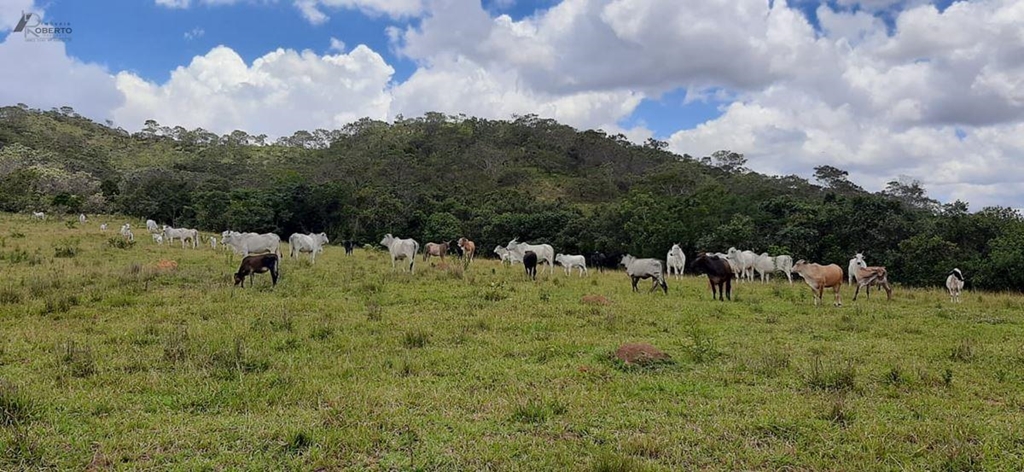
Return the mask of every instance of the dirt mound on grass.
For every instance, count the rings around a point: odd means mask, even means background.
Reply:
[[[582,297],[581,302],[584,304],[593,305],[597,305],[606,306],[611,304],[611,301],[605,297],[600,295],[587,295]]]
[[[156,269],[163,271],[173,271],[177,269],[178,265],[177,261],[169,260],[160,260],[156,265]]]
[[[619,347],[615,352],[615,357],[626,364],[646,365],[671,360],[670,356],[652,345],[644,343],[627,343]]]

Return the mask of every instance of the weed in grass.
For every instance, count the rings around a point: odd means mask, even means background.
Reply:
[[[73,258],[77,256],[79,252],[79,240],[75,238],[68,238],[58,241],[54,248],[54,257],[61,258]]]
[[[824,419],[843,428],[847,427],[853,421],[853,413],[847,405],[845,393],[837,395],[830,401],[825,414]]]
[[[4,288],[0,290],[0,305],[4,305],[17,304],[21,303],[22,299],[22,294],[21,292],[11,288]]]
[[[241,338],[235,338],[231,348],[217,351],[210,356],[210,367],[212,368],[214,377],[220,380],[232,380],[237,379],[240,375],[250,373],[261,373],[266,371],[269,367],[269,363],[263,360],[255,359],[248,355]]]
[[[778,324],[780,320],[778,314],[774,313],[769,313],[765,318],[766,325],[767,324]]]
[[[314,340],[323,341],[329,339],[334,333],[334,329],[328,324],[324,323],[314,327],[310,333],[309,337]]]
[[[15,229],[11,229],[9,233],[9,236],[13,239],[25,238],[26,237],[25,233]]]
[[[370,321],[380,321],[382,318],[382,307],[378,303],[374,302],[369,302],[366,304],[367,318]]]
[[[278,316],[271,319],[269,323],[272,330],[278,332],[284,331],[285,332],[292,332],[294,329],[294,321],[292,315],[286,310],[282,310]]]
[[[952,348],[950,355],[950,360],[961,362],[970,362],[976,357],[976,351],[975,342],[970,339],[962,339],[957,345]]]
[[[407,331],[403,337],[403,346],[409,349],[422,348],[428,344],[430,335],[429,333],[421,330]]]
[[[5,380],[0,379],[0,427],[13,427],[26,425],[35,418],[36,408],[31,398],[23,393],[17,386]]]
[[[564,405],[557,401],[542,401],[534,399],[518,402],[514,408],[511,417],[513,421],[524,423],[533,424],[542,423],[551,417],[563,414],[567,409]]]
[[[47,469],[46,462],[37,439],[31,436],[31,429],[23,427],[14,427],[0,433],[0,466],[7,465],[11,468],[0,467],[0,469],[11,470],[38,470]]]
[[[399,377],[410,377],[418,375],[422,370],[421,364],[417,361],[406,356],[397,367]]]
[[[42,315],[58,314],[66,313],[73,307],[78,305],[79,301],[77,295],[67,295],[48,298],[46,301],[41,312]]]
[[[591,472],[637,472],[645,470],[642,464],[634,458],[626,456],[622,456],[608,452],[604,452],[595,457],[590,467]]]
[[[718,349],[714,338],[709,335],[703,330],[696,326],[693,326],[688,333],[691,343],[685,347],[687,354],[692,361],[699,363],[709,362],[717,358],[721,354]]]
[[[806,376],[806,384],[813,389],[829,391],[848,391],[853,389],[855,385],[856,372],[852,361],[846,361],[840,365],[824,364],[820,356],[816,356],[812,359],[810,368]]]
[[[946,368],[943,373],[942,378],[944,386],[948,388],[952,386],[953,376],[953,372],[951,368]]]
[[[298,431],[290,434],[286,437],[284,447],[285,451],[291,454],[300,454],[306,451],[313,443],[313,441],[310,435],[303,431]]]
[[[75,221],[72,220],[68,220],[64,222],[65,226],[69,229],[73,229],[75,228],[77,224]]]
[[[499,290],[492,289],[484,292],[483,296],[484,300],[492,302],[497,302],[505,299],[507,296]]]
[[[98,370],[94,354],[89,346],[78,347],[74,341],[69,341],[58,349],[57,361],[59,366],[67,373],[73,377],[80,378],[88,377],[96,374]]]
[[[631,456],[641,457],[653,460],[657,460],[665,455],[666,450],[670,449],[671,446],[654,436],[650,435],[644,435],[642,436],[634,436],[626,440],[623,446],[624,452]]]
[[[546,290],[541,290],[539,297],[542,302],[546,302],[550,301],[551,297],[550,291]],[[556,281],[559,279],[555,279]]]
[[[786,349],[776,346],[772,346],[752,361],[752,370],[761,375],[768,377],[775,377],[781,372],[789,368],[791,355]]]
[[[900,366],[896,365],[893,366],[884,373],[882,379],[883,383],[894,386],[900,386],[905,384],[907,380]]]

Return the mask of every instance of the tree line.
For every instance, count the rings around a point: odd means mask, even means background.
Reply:
[[[582,131],[531,114],[498,121],[433,113],[414,118],[398,117],[391,123],[363,118],[338,130],[301,131],[275,140],[238,130],[221,136],[205,130],[163,126],[151,119],[136,133],[82,117],[68,107],[43,111],[20,105],[0,108],[0,210],[10,212],[40,210],[74,213],[120,213],[208,231],[327,232],[332,241],[348,239],[375,245],[385,233],[427,241],[451,240],[463,235],[476,241],[484,254],[515,236],[524,241],[549,243],[563,253],[621,253],[660,258],[677,242],[691,259],[698,251],[724,251],[731,246],[844,266],[856,251],[865,253],[870,264],[887,266],[894,282],[917,286],[939,285],[954,266],[963,269],[970,287],[1019,291],[1024,284],[1024,221],[1014,208],[990,207],[971,213],[966,202],[940,203],[928,197],[920,182],[895,179],[881,192],[869,192],[849,180],[847,171],[829,166],[816,167],[813,182],[797,176],[769,176],[750,171],[742,154],[725,150],[699,157],[670,153],[665,142],[651,139],[641,145],[597,130]]]

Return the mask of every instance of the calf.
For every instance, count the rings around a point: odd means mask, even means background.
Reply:
[[[234,274],[235,286],[241,285],[244,289],[244,281],[246,276],[250,276],[250,287],[253,283],[254,274],[270,272],[272,279],[272,285],[276,286],[279,275],[278,269],[279,263],[279,258],[275,253],[246,256],[242,260],[238,272]]]
[[[532,251],[526,251],[523,257],[523,261],[527,276],[528,277],[534,280],[536,279],[536,268],[538,260],[537,254]]]
[[[870,298],[870,286],[875,285],[881,286],[887,292],[887,300],[891,300],[892,289],[887,280],[887,272],[885,266],[874,266],[868,267],[860,266],[855,272],[855,277],[857,286],[853,300],[856,300],[860,289],[867,286],[868,296]]]
[[[356,244],[353,240],[344,240],[343,243],[345,249],[345,253],[347,256],[353,254],[353,251]]]
[[[834,306],[842,306],[841,299],[840,289],[843,279],[843,273],[841,268],[835,264],[824,266],[814,263],[808,263],[801,259],[794,264],[793,271],[802,277],[812,290],[814,297],[814,304],[818,305],[822,300],[824,288],[832,288],[835,295]]]
[[[475,254],[475,243],[463,237],[458,240],[457,245],[462,251],[464,257],[471,261]]]
[[[959,268],[954,268],[949,274],[946,280],[946,286],[951,298],[951,302],[960,302],[960,297],[964,284],[964,278],[962,273]]]
[[[731,283],[735,275],[732,267],[727,259],[714,254],[700,253],[691,265],[691,269],[696,273],[703,273],[707,275],[713,296],[713,301],[716,297],[716,288],[719,301],[731,300]]]
[[[440,257],[443,261],[446,254],[448,252],[449,246],[448,242],[436,243],[428,242],[424,247],[423,260],[426,261],[432,256]]]

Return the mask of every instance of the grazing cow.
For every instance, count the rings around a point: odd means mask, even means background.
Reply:
[[[473,241],[469,240],[464,237],[460,237],[457,242],[457,247],[461,249],[464,257],[471,261],[473,260],[475,253],[475,244]]]
[[[108,227],[108,224],[106,223],[104,223],[100,225],[100,230],[102,231],[106,231]]]
[[[596,267],[602,273],[607,262],[607,256],[603,253],[599,251],[595,251],[587,256],[587,263],[589,267]]]
[[[213,236],[212,235],[209,239],[210,244],[212,249],[215,250],[216,250],[217,246],[217,238]]]
[[[176,239],[180,239],[183,250],[186,246],[186,241],[190,241],[193,249],[197,249],[199,237],[198,231],[194,229],[180,228],[175,228],[165,225],[164,225],[162,233],[165,241],[172,243]]]
[[[691,265],[691,269],[696,273],[702,273],[707,275],[712,292],[713,300],[716,298],[716,287],[717,289],[717,296],[719,300],[724,301],[727,299],[731,301],[731,284],[734,277],[735,273],[729,261],[724,257],[717,254],[712,254],[700,253]]]
[[[385,235],[380,244],[388,247],[394,270],[396,267],[395,260],[409,258],[409,271],[414,273],[414,267],[415,257],[419,250],[419,243],[412,239],[407,239],[395,238],[390,233]]]
[[[576,255],[556,254],[555,261],[562,265],[566,275],[570,275],[573,268],[579,268],[579,276],[582,277],[586,271],[589,276],[585,257],[581,255]]]
[[[87,219],[86,215],[82,214],[80,214],[78,220],[79,218],[79,223],[84,225],[86,223]]]
[[[43,220],[47,219],[44,212],[35,212],[35,210],[32,214],[34,219]]]
[[[240,254],[244,257],[256,253],[274,253],[281,257],[280,248],[280,238],[277,234],[271,233],[258,234],[254,233],[241,233],[231,231],[226,234],[222,233],[221,244],[228,245],[236,252]]]
[[[954,268],[949,274],[946,280],[946,286],[951,298],[951,302],[960,302],[960,297],[965,281],[962,273],[959,268]]]
[[[517,263],[522,263],[522,258],[518,255],[513,253],[506,248],[502,246],[498,246],[494,249],[494,253],[498,255],[503,266],[506,262],[510,265]]]
[[[290,251],[290,257],[294,259],[298,254],[303,252],[310,253],[310,259],[311,263],[315,263],[316,254],[323,251],[323,246],[329,242],[328,238],[324,232],[317,234],[302,234],[296,233],[291,235],[289,239]]]
[[[253,284],[254,274],[270,272],[272,280],[272,285],[275,286],[279,277],[279,258],[277,254],[269,253],[243,257],[238,272],[234,274],[234,278],[235,286],[241,285],[243,289],[245,287],[244,282],[246,276],[250,276],[250,288]]]
[[[679,279],[683,274],[686,263],[686,259],[685,255],[678,244],[674,244],[667,255],[666,260],[667,271],[669,276],[673,275],[673,272]]]
[[[352,240],[344,240],[343,243],[345,249],[345,253],[347,256],[353,254],[354,248],[357,244]]]
[[[667,285],[663,276],[663,270],[661,261],[654,259],[647,258],[643,259],[638,259],[628,254],[621,258],[620,264],[626,268],[626,272],[630,276],[632,284],[632,288],[634,292],[638,291],[637,284],[640,279],[652,278],[652,286],[649,292],[657,289],[659,285],[667,295]]]
[[[760,276],[762,283],[770,282],[770,276],[776,269],[776,262],[774,257],[772,257],[767,253],[763,253],[755,258],[754,269]]]
[[[536,280],[536,267],[538,262],[538,258],[537,254],[532,251],[526,251],[523,256],[523,261],[527,277],[533,279],[531,280]]]
[[[151,234],[152,239],[153,237],[154,242],[158,244],[158,245],[162,245],[164,240],[162,234]]]
[[[122,236],[126,236],[129,231],[130,231],[131,227],[130,223],[126,223],[121,227],[120,232]]]
[[[824,288],[832,288],[835,295],[834,306],[842,306],[840,289],[843,279],[842,270],[837,264],[832,264],[825,266],[814,263],[809,263],[801,259],[794,264],[793,271],[802,277],[812,290],[814,297],[814,302],[816,306],[822,301]]]
[[[891,300],[892,289],[887,279],[887,272],[885,266],[873,266],[869,267],[864,265],[859,265],[855,272],[855,277],[857,286],[853,300],[856,300],[860,289],[863,287],[867,287],[868,298],[870,298],[870,287],[876,285],[881,287],[887,292],[887,300]],[[862,260],[861,264],[864,264]]]
[[[134,241],[134,236],[133,232],[129,229],[123,233],[123,237],[129,241],[135,242]]]
[[[435,243],[429,242],[425,244],[423,254],[423,260],[426,261],[432,256],[439,257],[443,260],[449,249],[449,242]]]
[[[792,257],[788,255],[780,255],[775,257],[775,269],[782,272],[786,275],[789,282],[791,285],[793,282],[792,277],[793,261]]]
[[[151,219],[147,219],[146,222],[147,231],[151,233],[155,233],[160,232],[160,229],[155,221]]]
[[[526,251],[532,251],[538,256],[538,263],[546,261],[549,267],[549,272],[553,274],[553,265],[555,253],[551,245],[545,244],[536,245],[525,243],[521,243],[516,240],[519,238],[514,238],[506,247],[513,256],[521,260]]]
[[[867,265],[865,260],[863,254],[859,252],[855,254],[855,257],[849,260],[848,268],[847,272],[848,276],[848,283],[852,286],[855,282],[855,273],[859,267],[866,267]]]

